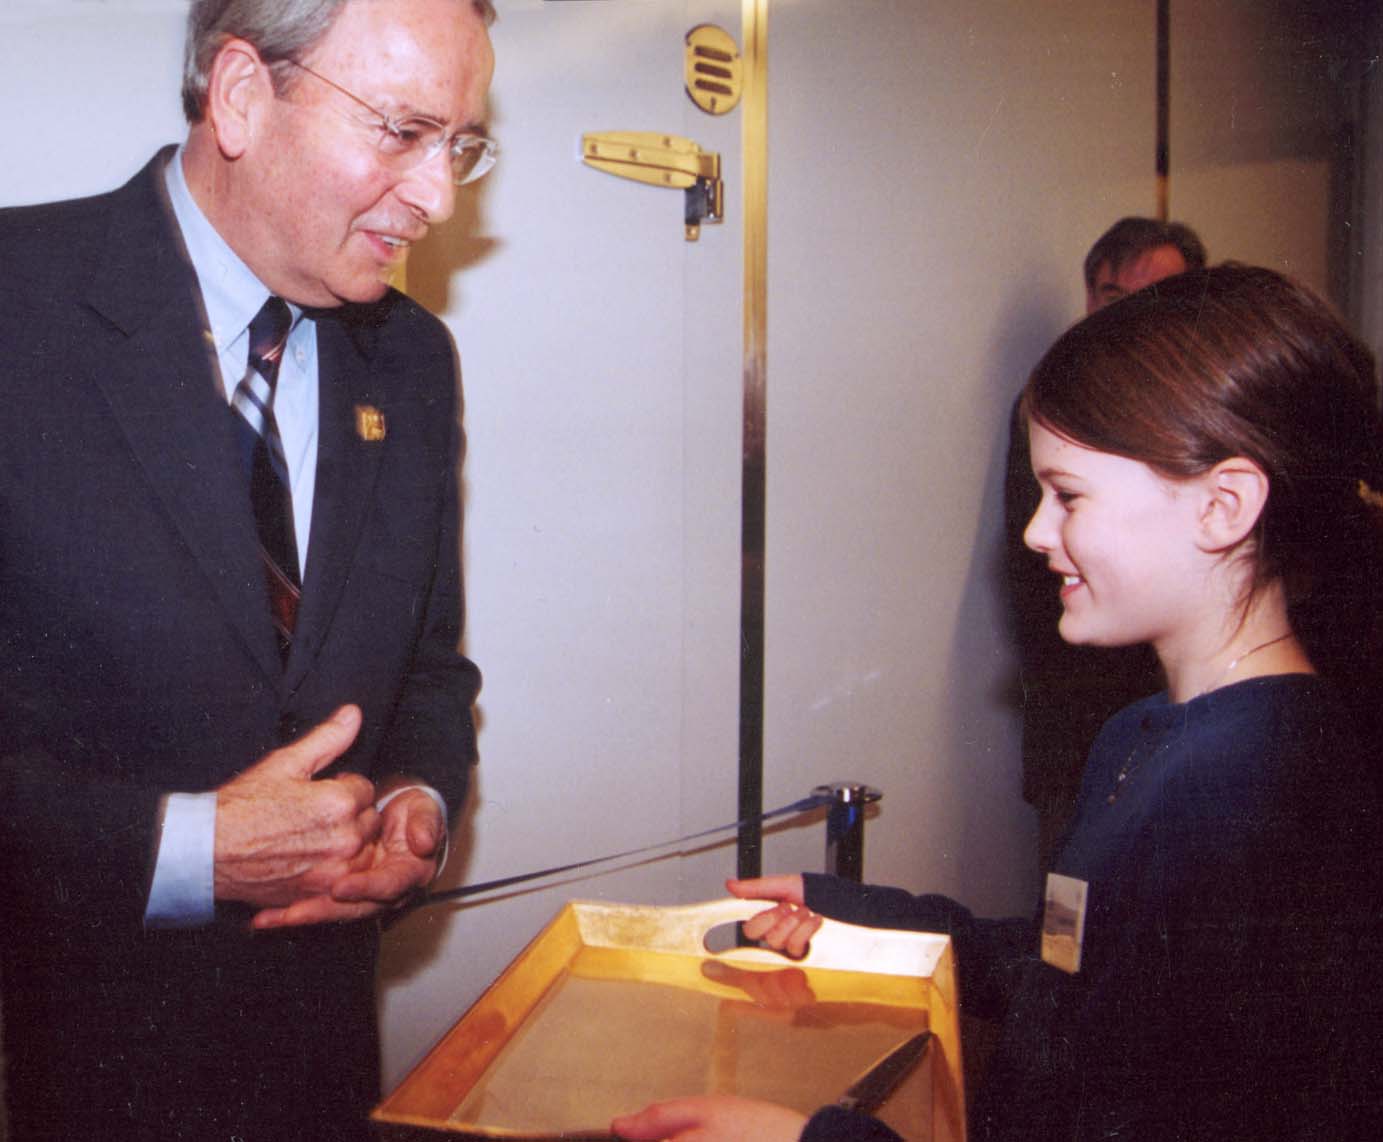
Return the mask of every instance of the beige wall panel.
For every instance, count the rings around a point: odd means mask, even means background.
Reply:
[[[1282,159],[1226,164],[1206,163],[1178,170],[1173,177],[1173,203],[1187,203],[1186,211],[1177,210],[1176,217],[1191,224],[1204,239],[1212,263],[1230,259],[1264,265],[1296,277],[1323,291],[1328,291],[1329,276],[1327,228],[1331,197],[1331,170],[1327,160]]]
[[[1019,726],[1002,575],[1002,482],[1010,406],[1041,351],[1083,310],[1080,263],[1089,244],[1118,216],[1154,210],[1154,25],[1149,3],[1047,4],[785,1],[772,6],[771,57],[768,649],[768,801],[800,788],[803,774],[864,780],[885,791],[879,814],[866,831],[867,877],[955,895],[989,914],[1026,911],[1036,886],[1034,819],[1020,796]],[[817,838],[793,834],[769,847],[769,867],[820,866]]]
[[[1211,261],[1232,259],[1265,265],[1297,276],[1325,294],[1333,291],[1331,250],[1348,240],[1349,196],[1345,129],[1352,110],[1347,53],[1352,4],[1320,5],[1293,0],[1217,0],[1211,3],[1173,3],[1171,20],[1170,215],[1193,226],[1203,236]]]

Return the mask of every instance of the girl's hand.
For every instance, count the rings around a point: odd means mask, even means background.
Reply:
[[[806,955],[811,937],[821,928],[821,917],[804,907],[804,886],[801,874],[789,874],[742,880],[732,879],[726,882],[727,889],[735,896],[745,899],[780,901],[777,906],[758,914],[742,924],[744,935],[749,939],[762,941],[766,946],[783,952],[796,960]]]
[[[807,1116],[774,1104],[725,1095],[704,1095],[671,1100],[654,1104],[636,1113],[615,1118],[609,1129],[619,1137],[640,1142],[792,1142],[797,1142],[807,1121]]]

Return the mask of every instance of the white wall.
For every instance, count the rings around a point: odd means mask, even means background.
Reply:
[[[1009,407],[1043,348],[1082,311],[1080,263],[1089,244],[1115,217],[1153,211],[1153,23],[1149,4],[936,4],[789,0],[774,6],[770,29],[771,114],[769,550],[769,785],[774,795],[789,796],[803,770],[857,776],[885,790],[882,812],[866,831],[869,877],[955,893],[981,911],[1025,909],[1035,885],[1033,821],[1020,800],[1018,732],[1001,578],[1002,481]],[[820,861],[814,839],[800,838],[795,862]]]
[[[509,0],[493,33],[498,60],[492,129],[503,143],[503,160],[462,207],[465,213],[414,258],[408,288],[444,310],[460,347],[466,390],[467,649],[482,665],[480,764],[462,859],[447,875],[472,884],[666,840],[735,819],[739,544],[741,210],[738,205],[738,116],[713,119],[698,112],[682,93],[682,37],[703,18],[739,27],[739,0],[591,4]],[[424,1049],[572,896],[628,902],[673,902],[717,896],[734,863],[734,847],[724,844],[698,855],[559,879],[455,911],[423,913],[392,933],[386,963],[385,1050],[390,1072]],[[692,138],[723,157],[729,217],[690,244],[683,237],[682,193],[642,186],[582,167],[576,160],[582,131],[651,130]]]
[[[11,205],[100,192],[127,180],[160,144],[180,140],[184,127],[179,98],[186,0],[0,0],[0,89],[5,97],[7,130],[0,142],[0,203]]]

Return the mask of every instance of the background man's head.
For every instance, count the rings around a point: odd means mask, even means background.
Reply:
[[[1126,217],[1117,222],[1096,241],[1085,258],[1086,312],[1090,313],[1128,294],[1167,277],[1206,266],[1205,249],[1196,233],[1184,224],[1139,217]]]

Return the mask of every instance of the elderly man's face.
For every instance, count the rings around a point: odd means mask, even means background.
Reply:
[[[408,171],[390,170],[380,159],[378,118],[342,92],[301,71],[282,95],[265,103],[250,147],[239,160],[245,167],[238,213],[252,235],[246,246],[247,261],[273,292],[302,305],[327,306],[378,299],[411,244],[452,213],[455,192],[447,149]],[[481,130],[494,59],[486,30],[468,0],[351,0],[304,64],[395,119],[421,115],[456,129]]]
[[[1148,250],[1124,263],[1117,271],[1107,262],[1101,264],[1096,274],[1093,288],[1087,288],[1087,315],[1141,288],[1168,277],[1185,272],[1188,267],[1180,251],[1173,245],[1161,245]]]

